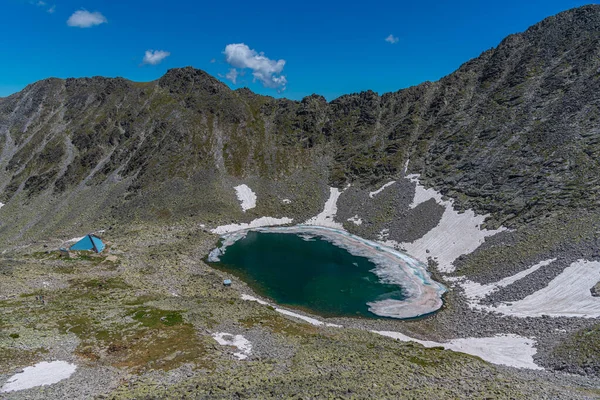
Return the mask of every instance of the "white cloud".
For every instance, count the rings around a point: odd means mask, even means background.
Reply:
[[[238,72],[235,68],[231,68],[227,74],[224,76],[235,84],[238,76]]]
[[[36,6],[41,8],[45,8],[48,7],[46,10],[47,12],[51,14],[55,12],[56,7],[57,6],[53,5],[49,7],[48,8],[49,4],[45,1],[41,0],[38,1],[30,0],[29,3]]]
[[[399,40],[399,38],[394,36],[391,34],[389,36],[385,38],[385,41],[391,44],[394,44],[398,42]]]
[[[143,64],[147,64],[156,65],[163,61],[164,59],[170,55],[170,52],[165,51],[161,50],[147,50],[145,53],[144,59],[143,60]]]
[[[70,16],[67,22],[67,25],[73,27],[87,28],[109,22],[100,12],[94,12],[92,13],[86,10],[79,10]]]
[[[282,91],[286,89],[287,80],[285,76],[281,74],[285,65],[286,61],[282,59],[276,61],[268,58],[261,52],[259,53],[242,43],[230,44],[226,46],[224,52],[227,63],[233,67],[226,76],[235,83],[229,76],[237,78],[238,72],[236,68],[243,69],[247,68],[252,70],[252,74],[255,80],[260,81],[265,87],[274,88]]]

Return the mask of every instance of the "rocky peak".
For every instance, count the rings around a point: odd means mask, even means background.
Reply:
[[[166,74],[159,79],[158,83],[160,87],[168,89],[172,93],[176,93],[181,94],[196,91],[201,91],[213,94],[232,91],[225,84],[210,75],[204,71],[189,66],[182,68],[176,68],[168,70]]]

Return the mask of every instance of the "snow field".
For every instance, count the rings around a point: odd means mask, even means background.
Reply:
[[[76,365],[63,361],[59,361],[45,362],[45,361],[23,369],[23,371],[10,377],[0,390],[0,392],[7,392],[18,391],[40,386],[51,385],[68,378],[76,371],[77,367]]]
[[[252,350],[252,346],[251,342],[246,339],[243,335],[234,335],[229,333],[221,332],[216,332],[212,336],[220,345],[227,346],[231,346],[236,347],[239,351],[234,353],[233,355],[240,360],[247,359],[250,354]]]
[[[241,204],[242,209],[245,213],[245,211],[256,207],[256,203],[257,197],[255,193],[245,184],[243,184],[238,186],[234,187],[237,197]]]

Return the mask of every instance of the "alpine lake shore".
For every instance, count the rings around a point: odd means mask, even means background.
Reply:
[[[217,244],[218,237],[191,224],[182,223],[167,228],[158,224],[132,227],[120,226],[106,231],[110,253],[95,255],[78,253],[71,259],[61,259],[50,243],[37,243],[3,256],[0,287],[3,294],[0,342],[0,380],[12,374],[15,366],[25,367],[41,360],[59,359],[78,363],[78,372],[69,379],[22,394],[18,392],[3,393],[9,398],[99,397],[104,398],[154,398],[191,396],[204,398],[305,396],[310,397],[337,396],[346,397],[467,398],[495,393],[498,398],[592,398],[599,395],[597,377],[522,370],[490,364],[467,354],[392,340],[368,331],[401,331],[412,336],[445,339],[455,330],[464,332],[465,319],[474,327],[487,326],[487,331],[495,332],[494,320],[473,312],[452,292],[446,296],[443,312],[418,320],[335,318],[326,320],[345,327],[315,326],[280,314],[272,307],[241,299],[242,294],[254,294],[242,280],[234,279],[231,287],[223,287],[223,280],[232,276],[206,265],[202,260]],[[240,361],[232,356],[233,349],[219,345],[212,336],[216,332],[240,333],[253,344],[249,360]]]

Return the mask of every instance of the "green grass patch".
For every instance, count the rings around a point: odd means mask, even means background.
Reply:
[[[140,322],[144,327],[155,328],[163,326],[175,326],[183,323],[183,318],[180,311],[171,311],[149,308],[134,310],[132,317],[136,321]]]
[[[250,316],[239,321],[245,328],[251,328],[255,326],[259,326],[267,328],[276,333],[292,336],[299,336],[314,335],[318,333],[318,328],[307,323],[299,323],[292,321],[273,313],[264,313],[262,314]]]

